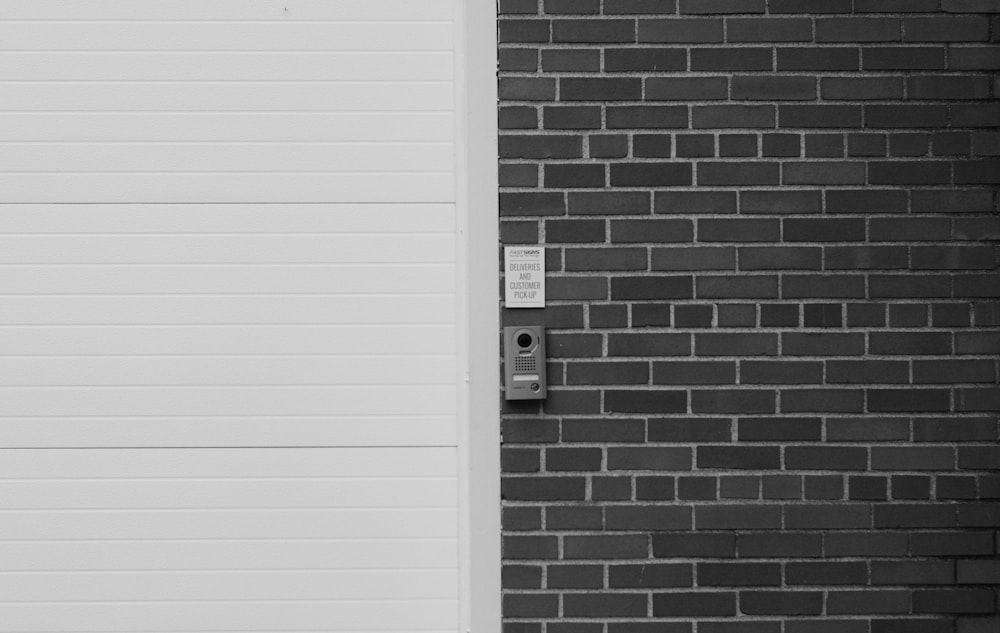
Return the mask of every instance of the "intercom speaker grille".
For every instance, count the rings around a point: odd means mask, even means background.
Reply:
[[[536,359],[532,356],[519,356],[515,358],[514,367],[514,372],[534,372],[537,370],[536,365]]]

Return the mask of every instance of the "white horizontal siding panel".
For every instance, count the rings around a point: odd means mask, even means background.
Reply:
[[[237,572],[177,572],[71,573],[20,574],[0,573],[0,594],[3,602],[28,602],[203,601],[288,600],[301,601],[324,600],[452,600],[455,596],[455,572],[451,570],[362,570],[340,571],[312,570],[280,570],[251,572],[244,570]]]
[[[417,569],[455,569],[457,565],[457,542],[454,538],[420,539],[333,539],[327,538],[311,540],[273,540],[259,539],[240,541],[208,540],[24,541],[0,542],[0,557],[5,571],[49,572],[54,571],[243,570],[316,569],[347,570],[380,569],[394,570]]]
[[[78,52],[74,51],[48,52],[0,52],[0,81],[333,81],[352,81],[451,80],[453,76],[452,52],[429,51],[305,52]]]
[[[400,234],[453,232],[455,227],[455,208],[453,204],[410,204],[227,204],[223,205],[129,204],[102,205],[98,204],[57,205],[35,204],[5,204],[0,215],[0,233],[307,233],[363,233]]]
[[[426,264],[449,264],[453,262],[455,238],[452,234],[331,234],[274,234],[167,235],[159,234],[135,235],[122,234],[86,235],[0,235],[0,263],[29,264],[180,264],[184,263],[263,264],[288,263],[317,264],[378,264],[401,263]]]
[[[343,0],[211,0],[103,0],[0,0],[0,17],[10,20],[139,20],[201,21],[208,20],[240,21],[257,20],[276,21],[299,20],[369,20],[418,21],[450,19],[454,13],[453,2],[449,0]]]
[[[406,295],[392,294],[379,296],[369,295],[273,295],[267,296],[245,295],[77,296],[9,296],[3,299],[0,321],[2,325],[85,324],[161,325],[176,324],[368,324],[377,323],[448,324],[454,322],[455,306],[454,295]]]
[[[19,22],[0,22],[0,50],[11,51],[278,51],[451,51],[452,24],[448,21],[396,22],[384,20],[367,22],[231,22],[97,22],[93,21],[34,23],[29,26]]]
[[[348,265],[239,266],[172,265],[121,265],[115,266],[83,265],[0,265],[0,295],[9,294],[128,294],[211,293],[215,294],[270,293],[294,294],[299,293],[356,294],[411,293],[416,290],[426,293],[438,294],[455,292],[455,267],[445,264],[408,265],[407,264],[356,267]]]
[[[138,450],[0,450],[0,479],[179,478],[206,478],[305,477],[448,477],[456,475],[457,456],[455,447],[421,448],[417,450],[407,447],[363,448],[359,447],[317,448],[308,450],[275,448],[266,450],[213,448],[190,450],[166,448]]]
[[[395,173],[427,174],[427,180],[434,180],[434,172],[450,172],[454,170],[454,147],[449,143],[296,143],[183,144],[111,143],[90,144],[72,143],[7,143],[0,145],[0,172],[59,172],[79,170],[82,165],[99,164],[102,173],[114,173],[269,172],[273,173],[328,172],[335,184],[340,182],[342,174],[358,174],[359,179],[365,179],[365,173],[386,172],[385,181],[392,181]]]
[[[216,416],[212,417],[184,416],[159,417],[146,415],[139,417],[38,417],[26,418],[6,417],[0,421],[0,448],[39,448],[192,447],[219,446],[267,448],[282,447],[351,446],[384,447],[398,446],[417,447],[456,446],[458,436],[457,421],[454,415],[354,415],[325,414],[312,416]]]
[[[48,387],[44,388],[14,387],[0,388],[0,416],[26,417],[109,416],[126,416],[149,415],[154,416],[323,415],[328,413],[386,415],[456,414],[455,386],[337,386],[292,386],[250,387],[228,386],[200,387]]]
[[[219,633],[225,631],[265,631],[273,633],[308,631],[380,631],[384,633],[419,631],[434,633],[458,630],[458,600],[430,600],[408,601],[369,600],[357,601],[222,602],[218,603],[181,602],[177,603],[42,603],[0,604],[0,621],[19,623],[15,631],[27,633],[50,633],[54,631],[74,631],[84,633],[160,633],[166,631],[208,633]]]
[[[0,141],[41,141],[64,142],[74,141],[125,142],[331,142],[386,141],[398,142],[451,141],[454,135],[453,118],[450,113],[386,112],[212,112],[160,113],[110,112],[88,113],[0,113]],[[80,169],[95,168],[89,165],[81,165]]]
[[[319,325],[247,325],[217,326],[196,325],[134,326],[0,326],[0,354],[9,355],[205,355],[287,355],[291,354],[374,355],[425,354],[455,354],[456,348],[454,326],[449,324],[420,326],[412,324],[380,325]]]
[[[4,500],[4,510],[47,509],[196,509],[307,508],[394,508],[446,507],[454,505],[458,493],[455,476],[430,478],[412,475],[402,478],[365,477],[360,475],[354,478],[305,479],[301,478],[194,479],[50,480],[0,480],[0,495]]]
[[[454,200],[454,177],[452,173],[377,173],[355,174],[322,173],[310,174],[243,173],[239,174],[219,173],[177,174],[154,173],[142,174],[113,174],[90,172],[67,174],[0,174],[0,189],[3,199],[10,202],[133,202],[145,200],[160,202],[190,203],[195,202],[238,202],[283,201],[287,203],[340,201],[355,202],[443,202]]]
[[[8,386],[97,386],[216,385],[239,386],[264,385],[350,385],[365,386],[388,385],[449,385],[454,382],[456,371],[455,356],[401,356],[346,356],[254,357],[250,356],[212,357],[198,356],[176,357],[109,357],[7,358],[0,366],[0,384]]]
[[[87,510],[21,511],[0,511],[0,540],[133,539],[171,539],[200,538],[214,539],[323,538],[335,534],[339,538],[409,538],[424,537],[437,538],[457,536],[457,514],[454,508],[395,508],[391,509],[321,509],[223,510],[148,510],[92,511]]]
[[[334,81],[324,82],[259,81],[210,83],[182,82],[162,82],[148,83],[119,81],[95,82],[8,82],[1,85],[0,111],[121,111],[124,104],[131,112],[152,111],[326,111],[404,112],[451,111],[454,103],[453,86],[450,81],[361,82]]]

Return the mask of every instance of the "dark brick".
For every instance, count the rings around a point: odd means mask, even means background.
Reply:
[[[646,14],[671,13],[676,13],[676,4],[675,0],[604,0],[603,10],[606,15],[625,14]]]
[[[770,48],[760,47],[743,47],[739,48],[691,48],[691,55],[690,66],[692,71],[767,71],[772,70],[772,54]]]
[[[736,535],[732,533],[661,533],[653,535],[653,556],[659,558],[684,558],[688,557],[707,558],[733,558],[736,554]]]
[[[506,589],[524,588],[529,589],[534,589],[541,588],[541,567],[532,565],[504,565],[502,569],[502,587]]]
[[[550,37],[550,24],[548,20],[534,19],[505,19],[498,21],[498,39],[500,43],[541,43],[548,42]]]
[[[599,565],[549,565],[546,570],[546,587],[551,589],[556,588],[603,588],[604,582],[603,566]]]
[[[693,298],[692,278],[688,277],[664,276],[643,276],[641,277],[617,277],[611,279],[611,296],[613,300],[648,300]]]
[[[592,158],[622,158],[628,155],[628,138],[624,135],[611,134],[595,135],[589,135],[589,148],[588,155]]]
[[[697,167],[697,176],[699,185],[779,185],[779,164],[768,162],[741,162],[737,163],[725,162],[700,162]]]
[[[694,191],[678,191],[676,192],[656,192],[655,197],[655,213],[661,214],[672,213],[698,214],[715,213],[723,214],[736,212],[737,198],[736,192]],[[777,225],[773,224],[773,233],[777,236]]]
[[[568,209],[570,215],[641,215],[650,213],[650,197],[648,193],[637,192],[606,191],[608,192],[571,192],[568,196]]]
[[[713,361],[666,361],[653,363],[653,384],[682,385],[717,385],[736,384],[736,366],[735,362]]]
[[[731,425],[728,419],[699,417],[697,418],[680,418],[650,419],[649,424],[649,440],[664,442],[731,442]]]
[[[605,169],[603,165],[597,164],[582,164],[545,164],[543,170],[545,187],[558,188],[589,187],[605,187]]]
[[[648,558],[648,537],[644,535],[580,535],[582,536],[564,536],[564,558],[568,560],[579,559],[617,559]]]
[[[674,310],[674,323],[677,328],[707,328],[712,326],[713,316],[714,311],[711,305],[677,305]]]
[[[862,62],[864,70],[943,70],[945,66],[945,47],[896,47],[889,46],[885,47],[862,47]]]
[[[762,155],[765,157],[799,157],[801,154],[801,139],[799,134],[765,134],[762,138]]]
[[[799,325],[799,306],[794,304],[762,304],[760,307],[760,325],[763,327],[775,327],[790,326],[795,327]]]
[[[505,500],[537,501],[544,500],[583,500],[585,481],[582,477],[507,477],[502,482],[502,495]]]
[[[908,539],[905,533],[878,532],[858,533],[849,532],[845,533],[832,532],[825,535],[825,552],[827,557],[835,558],[844,557],[897,557],[906,556]]]
[[[876,590],[869,589],[861,591],[843,591],[831,592],[827,604],[827,613],[840,615],[847,614],[904,614],[909,612],[910,593],[906,591],[896,590]]]
[[[862,119],[862,108],[858,106],[828,105],[780,105],[779,110],[779,128],[827,128],[860,127]]]
[[[865,448],[857,447],[822,446],[790,446],[785,449],[785,468],[792,470],[834,470],[838,471],[857,470],[866,470],[868,466],[868,453]]]
[[[637,100],[641,98],[642,90],[641,80],[637,78],[604,78],[582,77],[564,77],[559,80],[560,99],[564,101],[608,101]]]
[[[773,106],[719,105],[715,106],[692,106],[692,120],[694,128],[773,128],[775,124],[775,111]]]
[[[817,615],[821,613],[823,608],[823,593],[814,591],[740,591],[740,609],[742,613],[750,615]]]
[[[768,586],[777,586],[781,584],[781,565],[774,563],[716,562],[718,563],[698,563],[698,586],[713,587]]]
[[[610,181],[612,186],[635,187],[678,186],[684,186],[692,184],[692,166],[688,163],[665,162],[661,163],[643,162],[641,163],[613,163],[610,167]]]
[[[584,594],[568,593],[563,595],[563,615],[567,617],[628,617],[645,616],[647,611],[647,596],[643,594],[628,594],[624,593],[610,594],[596,594],[592,593]]]
[[[872,128],[932,128],[943,127],[947,125],[948,110],[946,106],[926,105],[866,105],[864,109],[865,119],[865,127]]]
[[[822,98],[830,100],[868,100],[891,99],[902,99],[904,94],[904,83],[902,77],[865,77],[824,77],[820,79]]]
[[[642,531],[650,530],[657,531],[690,529],[692,512],[690,507],[656,505],[644,506],[640,505],[620,506],[616,505],[606,508],[606,526],[607,530]]]
[[[813,558],[822,556],[822,535],[817,533],[776,532],[772,533],[751,534],[741,533],[737,535],[737,549],[739,558],[783,558],[787,557],[802,558]]]
[[[860,389],[797,389],[795,390],[783,390],[780,393],[782,413],[825,412],[855,413],[863,411],[864,395]]]
[[[807,42],[812,40],[812,25],[810,20],[806,18],[729,18],[727,22],[727,42]]]
[[[826,367],[827,381],[832,384],[881,384],[904,383],[909,382],[909,368],[908,363],[902,361],[862,360],[855,361],[846,360],[842,361],[828,361]]]
[[[650,77],[645,80],[645,100],[650,101],[688,101],[715,100],[726,99],[728,92],[728,86],[725,77]]]
[[[498,65],[500,71],[522,71],[533,72],[538,69],[538,51],[534,49],[520,49],[506,48],[498,50]]]
[[[862,333],[839,333],[827,332],[815,333],[787,332],[782,334],[782,353],[786,355],[804,355],[808,356],[823,355],[829,356],[852,355],[859,355],[864,353],[865,338]]]
[[[920,560],[918,561],[872,561],[871,566],[871,581],[873,585],[946,585],[955,583],[955,562],[942,560]]]
[[[721,43],[723,39],[723,19],[699,19],[640,20],[638,27],[638,41],[644,43]]]
[[[816,20],[816,41],[826,43],[861,42],[885,42],[900,41],[902,33],[901,20],[894,18],[821,18]]]
[[[709,134],[687,134],[676,136],[676,152],[678,157],[713,157],[715,154],[715,147],[716,143],[714,135]]]
[[[758,155],[757,138],[755,134],[720,134],[718,138],[719,142],[719,150],[718,155],[721,157],[754,157]]]
[[[754,13],[763,14],[766,9],[766,0],[680,0],[679,9],[680,14],[747,14]]]
[[[595,72],[600,70],[600,50],[596,49],[548,49],[541,51],[541,67],[543,72]]]
[[[989,34],[989,20],[984,16],[964,16],[960,17],[907,18],[903,21],[904,35],[904,40],[910,42],[966,42],[987,41]]]
[[[635,72],[639,71],[654,72],[683,71],[687,69],[687,55],[683,49],[671,48],[607,48],[604,53],[604,67],[606,72]]]
[[[680,592],[682,593],[653,594],[653,617],[712,616],[731,616],[736,614],[736,594],[732,592]]]
[[[545,0],[544,5],[544,12],[547,14],[596,14],[600,13],[600,4],[599,0]]]
[[[995,70],[1000,69],[1000,53],[995,45],[991,47],[955,47],[951,50],[948,61],[950,70]]]
[[[606,111],[606,123],[608,129],[618,129],[641,128],[655,129],[686,128],[688,116],[687,108],[683,106],[607,106]]]
[[[577,19],[573,20],[552,20],[552,41],[558,43],[603,43],[634,42],[636,26],[634,20],[618,19]]]
[[[582,149],[582,138],[578,136],[560,135],[502,135],[499,139],[499,150],[501,158],[579,158],[583,156]]]
[[[668,134],[635,134],[633,137],[633,146],[632,153],[635,158],[671,158],[671,136]]]
[[[607,451],[607,470],[691,470],[691,452],[689,448],[667,447],[609,447]],[[679,393],[683,396],[683,392],[666,392],[670,393]]]
[[[695,353],[699,356],[768,356],[777,355],[777,336],[773,334],[761,333],[696,333],[695,338]]]
[[[778,47],[777,52],[777,71],[857,71],[860,67],[859,56],[857,48],[839,47],[807,48],[802,47]],[[762,70],[770,70],[769,67]]]
[[[685,356],[690,354],[690,336],[686,334],[674,333],[659,333],[655,334],[635,333],[612,333],[608,339],[608,356],[636,356],[640,357],[673,356]]]
[[[755,470],[780,468],[780,453],[778,447],[736,446],[698,446],[697,451],[697,464],[699,469],[746,469]]]
[[[543,127],[547,130],[599,129],[601,125],[601,112],[599,107],[589,106],[556,106],[543,108]],[[581,150],[577,157],[582,157],[582,145]],[[553,158],[563,158],[558,155]]]
[[[827,242],[844,242],[863,241],[865,237],[865,221],[860,218],[788,218],[783,221],[783,236],[786,241]]]
[[[693,223],[688,220],[664,219],[643,219],[639,220],[611,220],[611,242],[616,243],[631,243],[650,242],[657,243],[686,242],[691,240],[693,235]],[[656,251],[654,250],[654,263],[656,259]]]
[[[823,366],[821,362],[805,361],[741,361],[740,366],[740,372],[741,384],[817,384],[823,381]]]
[[[558,615],[559,595],[553,594],[507,594],[503,596],[502,614],[506,617],[553,617]]]
[[[558,559],[558,539],[554,536],[517,536],[505,535],[503,539],[503,558],[511,560],[536,559]]]
[[[949,613],[972,614],[987,614],[995,612],[995,591],[984,589],[937,589],[933,590],[918,590],[913,592],[913,613]]]
[[[907,619],[876,620],[872,621],[871,633],[954,633],[954,623],[948,620],[938,619],[928,619],[906,618]]]
[[[822,14],[831,13],[851,13],[852,7],[850,0],[771,0],[769,7],[769,12],[773,14],[783,14],[790,13],[794,14],[807,13],[818,13]]]
[[[608,566],[609,586],[613,588],[649,588],[672,587],[689,587],[692,583],[692,564],[677,564],[647,563],[645,564],[613,565]]]

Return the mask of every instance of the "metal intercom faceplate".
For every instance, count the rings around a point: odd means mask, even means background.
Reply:
[[[513,326],[504,328],[505,399],[513,400],[543,399],[546,395],[546,375],[544,328],[540,326]]]

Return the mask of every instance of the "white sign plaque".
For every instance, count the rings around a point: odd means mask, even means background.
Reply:
[[[507,308],[545,308],[545,273],[544,248],[540,246],[504,246],[505,262],[505,303]]]

